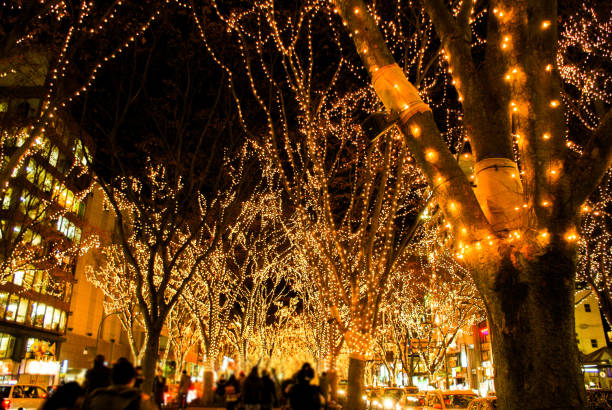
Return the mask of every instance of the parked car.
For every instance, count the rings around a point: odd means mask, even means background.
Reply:
[[[420,410],[423,408],[425,401],[425,393],[420,392],[415,394],[413,393],[409,393],[405,394],[400,404],[400,409]]]
[[[462,409],[467,410],[469,403],[478,396],[470,390],[446,390],[444,391],[438,390],[427,392],[425,400],[425,404],[423,408],[427,410],[440,409],[444,410],[449,409]]]
[[[368,409],[391,409],[395,410],[400,408],[400,402],[402,401],[405,394],[403,388],[392,388],[389,387],[385,388],[380,388],[372,390],[370,393],[368,401]]]
[[[405,386],[404,389],[407,394],[418,394],[419,392],[419,391],[418,387],[414,386]]]
[[[488,397],[477,398],[473,400],[470,403],[468,410],[493,410],[497,408],[496,403],[496,396],[486,396]]]
[[[47,391],[41,386],[25,384],[16,384],[14,385],[0,385],[0,397],[2,408],[4,410],[22,409],[25,410],[35,410],[39,409],[47,398]]]

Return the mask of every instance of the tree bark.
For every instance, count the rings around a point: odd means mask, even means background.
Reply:
[[[365,360],[352,356],[349,359],[348,388],[346,406],[347,409],[352,409],[356,410],[365,409],[365,403],[362,398],[362,394],[364,381]]]
[[[159,340],[161,333],[161,328],[157,329],[152,329],[149,331],[149,335],[146,342],[142,363],[144,380],[141,388],[143,392],[151,395],[154,376],[159,355]]]
[[[214,399],[213,391],[214,369],[214,365],[211,360],[206,360],[205,365],[203,379],[203,397],[205,404],[209,405],[213,403]]]
[[[328,377],[329,381],[330,392],[329,393],[330,401],[337,402],[337,397],[338,377],[337,372],[335,368],[330,368],[327,372]]]
[[[493,359],[495,366],[495,383],[499,409],[525,409],[552,408],[577,409],[585,407],[584,381],[579,368],[577,345],[575,339],[574,306],[573,301],[575,272],[574,253],[570,246],[557,241],[539,254],[535,255],[511,249],[502,250],[501,262],[492,269],[483,268],[478,273],[491,279],[483,287],[483,281],[478,282],[490,319]]]

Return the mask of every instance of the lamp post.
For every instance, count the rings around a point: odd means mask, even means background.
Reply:
[[[119,312],[112,312],[103,316],[100,322],[97,330],[96,343],[94,349],[94,353],[98,355],[98,350],[100,338],[101,338],[103,329],[103,325],[106,319],[110,316],[121,313]],[[88,347],[86,346],[83,353],[86,354],[88,353]],[[111,339],[111,343],[115,344],[114,343],[115,339]],[[112,346],[111,348],[111,361],[112,359]]]

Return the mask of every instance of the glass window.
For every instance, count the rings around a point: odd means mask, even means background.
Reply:
[[[51,329],[53,316],[53,312],[54,310],[52,306],[47,306],[46,309],[44,316],[44,328],[47,329]]]
[[[5,359],[12,356],[15,342],[15,337],[9,334],[0,333],[0,359]]]
[[[19,270],[14,272],[13,281],[14,284],[16,285],[23,286],[25,272],[23,270]]]
[[[0,319],[3,319],[7,304],[8,300],[8,293],[6,292],[0,292]]]
[[[593,348],[597,348],[598,347],[598,343],[596,339],[591,339],[591,345]]]
[[[19,306],[17,312],[16,322],[20,323],[24,323],[26,319],[28,304],[28,299],[24,298],[20,298]]]
[[[57,309],[54,309],[54,312],[52,322],[52,330],[59,330],[59,325],[61,313],[61,310]]]
[[[586,303],[584,305],[585,312],[591,312],[591,309],[590,304]]]
[[[53,188],[53,178],[50,173],[47,173],[43,182],[42,187],[43,191],[49,193],[47,192],[51,192]]]
[[[19,297],[15,295],[10,295],[7,307],[6,314],[6,320],[10,320],[11,321],[15,320],[17,310],[19,302]]]
[[[32,323],[34,326],[41,327],[43,326],[46,307],[46,305],[42,303],[37,303],[36,309],[33,309],[33,319]]]
[[[36,270],[30,269],[26,269],[25,272],[23,280],[23,284],[24,288],[29,289],[31,289],[34,281],[35,271]]]
[[[61,313],[59,325],[59,331],[64,331],[66,323],[66,313],[62,311]]]
[[[49,159],[49,163],[53,166],[56,166],[58,160],[59,154],[59,150],[58,148],[54,146],[51,151]]]
[[[40,270],[35,271],[35,275],[32,288],[36,291],[40,293],[41,289],[43,281],[44,272]]]
[[[3,198],[2,203],[2,208],[4,209],[8,209],[10,206],[11,199],[12,193],[12,188],[8,188]]]

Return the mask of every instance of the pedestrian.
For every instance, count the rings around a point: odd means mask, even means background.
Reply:
[[[297,375],[297,383],[290,387],[289,396],[290,405],[292,410],[319,410],[321,405],[319,387],[315,385],[311,385],[310,382],[314,377],[314,371],[309,363],[305,363]]]
[[[157,405],[161,410],[164,404],[164,395],[167,390],[166,379],[163,375],[161,369],[158,369],[155,377],[153,381],[152,390],[154,400]]]
[[[328,407],[329,395],[329,380],[326,372],[322,372],[322,373],[319,379],[319,385],[320,393],[323,398],[323,404],[325,409],[329,408]]]
[[[240,391],[240,387],[239,383],[234,374],[232,374],[229,378],[225,386],[225,390],[226,410],[234,410],[238,403]]]
[[[180,379],[178,391],[179,399],[179,409],[186,409],[187,405],[187,395],[189,390],[191,386],[191,377],[187,374],[186,370],[183,370],[182,375]]]
[[[224,375],[221,375],[220,379],[217,381],[216,386],[215,393],[216,399],[215,397],[215,402],[219,401],[222,405],[223,403],[224,398],[225,394],[225,389],[227,381],[226,380]]]
[[[137,366],[135,369],[136,373],[136,377],[134,387],[140,389],[144,381],[142,366]]]
[[[82,410],[156,410],[156,406],[152,401],[150,396],[145,394],[138,389],[134,388],[136,376],[136,372],[132,364],[125,358],[120,358],[115,364],[112,369],[112,385],[108,387],[95,389],[85,399]]]
[[[85,379],[85,392],[89,393],[98,388],[106,387],[111,384],[111,371],[105,364],[105,359],[103,355],[99,354],[94,357],[93,367],[86,372]]]
[[[263,390],[263,385],[261,380],[258,374],[258,367],[254,366],[248,376],[245,380],[241,389],[242,393],[242,400],[244,404],[246,410],[260,410],[262,390]]]
[[[81,409],[82,402],[85,392],[77,382],[70,382],[61,385],[57,388],[53,395],[47,399],[41,408],[41,410],[76,410]]]
[[[263,369],[261,380],[262,384],[261,397],[261,410],[272,410],[273,406],[276,401],[276,387],[274,382],[267,371]]]

